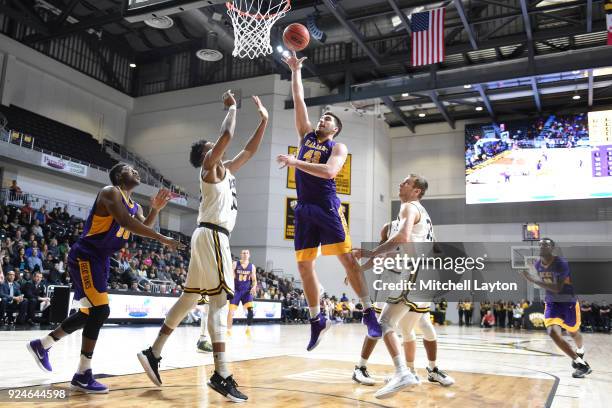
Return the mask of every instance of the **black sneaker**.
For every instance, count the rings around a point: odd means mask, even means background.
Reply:
[[[592,372],[592,370],[586,361],[585,364],[576,363],[576,367],[577,366],[575,371],[572,375],[573,378],[584,378],[584,377]]]
[[[142,351],[137,354],[138,359],[150,380],[157,386],[161,386],[162,382],[160,377],[159,370],[160,362],[162,358],[161,357],[157,358],[154,355],[150,346],[148,349]]]
[[[374,379],[370,376],[365,366],[359,367],[360,366],[355,366],[355,367],[352,378],[357,383],[370,386],[375,384],[376,383]]]
[[[576,369],[578,368],[578,364],[576,362],[572,361],[572,368]],[[578,357],[584,360],[584,353],[576,353]]]
[[[230,400],[231,401],[236,403],[247,402],[248,397],[242,393],[237,389],[238,385],[231,375],[225,379],[215,371],[213,375],[208,382],[207,385],[214,390]]]

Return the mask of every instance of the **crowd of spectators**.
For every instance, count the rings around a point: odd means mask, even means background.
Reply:
[[[478,321],[481,327],[491,327],[504,328],[523,329],[527,328],[525,311],[531,304],[527,300],[523,299],[517,302],[498,300],[494,302],[487,300],[479,303],[479,310],[480,318]],[[475,308],[474,302],[470,301],[469,299],[461,300],[457,303],[457,309],[459,320],[459,326],[471,326]]]
[[[71,247],[83,232],[84,221],[70,214],[67,207],[47,210],[45,204],[35,209],[30,201],[25,201],[27,197],[14,181],[7,202],[24,201],[23,205],[0,205],[0,276],[0,325],[13,322],[13,314],[17,313],[16,324],[45,322],[48,318],[47,286],[52,285],[71,285],[70,277],[66,269],[67,257]],[[108,283],[110,290],[180,294],[186,279],[189,260],[189,251],[169,251],[155,241],[132,235],[131,240],[112,258]],[[280,277],[272,272],[266,272],[261,268],[257,268],[257,298],[283,300],[290,293],[299,296],[294,280]],[[189,242],[189,238],[181,234],[162,230],[165,234],[179,235],[182,242]]]
[[[580,301],[581,317],[581,332],[594,332],[611,333],[610,318],[610,306],[607,302],[595,303],[591,303],[587,301]]]

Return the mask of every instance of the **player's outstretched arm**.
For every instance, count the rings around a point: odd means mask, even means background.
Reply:
[[[309,120],[307,109],[304,99],[304,92],[301,73],[302,63],[308,57],[297,58],[295,51],[292,51],[288,57],[284,57],[283,61],[288,65],[292,72],[292,91],[294,106],[296,131],[297,129],[300,146],[304,136],[313,130],[312,126]]]
[[[418,222],[419,212],[413,204],[405,203],[400,207],[398,232],[390,236],[388,240],[373,250],[371,254],[373,257],[393,251],[400,245],[405,244],[410,242],[410,237],[415,223]]]
[[[322,164],[316,163],[311,163],[297,159],[294,155],[282,154],[277,156],[277,162],[281,165],[281,169],[288,166],[297,168],[311,175],[326,179],[334,179],[342,168],[347,157],[348,151],[345,145],[341,143],[336,143],[332,150],[332,154],[326,163]]]
[[[117,222],[122,227],[135,234],[156,240],[169,247],[174,250],[183,246],[180,242],[160,234],[145,225],[137,219],[131,216],[125,207],[122,201],[122,196],[118,188],[111,186],[107,186],[101,191],[98,201]]]
[[[223,100],[224,106],[228,108],[228,112],[221,126],[220,132],[221,134],[212,149],[206,153],[203,163],[204,170],[210,170],[220,162],[234,135],[236,123],[236,102],[230,89],[224,93],[222,98]]]
[[[261,119],[259,125],[251,137],[242,151],[231,160],[224,163],[224,166],[230,170],[234,175],[257,151],[263,138],[267,125],[269,117],[268,111],[261,101],[258,96],[253,96],[252,98],[258,110]]]
[[[137,214],[138,220],[148,227],[152,227],[154,223],[156,218],[161,210],[165,207],[168,202],[172,197],[171,192],[167,189],[162,188],[158,192],[155,197],[152,197],[151,200],[150,210],[146,218],[145,217],[141,206],[138,207],[138,212]]]

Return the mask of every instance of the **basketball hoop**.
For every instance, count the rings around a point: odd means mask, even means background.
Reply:
[[[226,2],[227,12],[231,19],[234,30],[235,45],[232,55],[239,58],[248,58],[253,59],[265,55],[270,55],[273,51],[270,41],[271,27],[291,9],[291,0],[234,0]]]

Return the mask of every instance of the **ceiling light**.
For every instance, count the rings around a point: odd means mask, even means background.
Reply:
[[[572,74],[576,75],[580,74],[581,71],[579,70],[575,70],[571,72],[573,73]]]
[[[129,66],[131,68],[136,68],[137,65],[134,63],[130,63]]]
[[[426,116],[426,114],[424,113],[419,113],[418,116],[421,117],[421,118]]]
[[[482,108],[484,107],[478,106],[474,109],[477,111],[481,111],[484,109]]]
[[[401,96],[404,97],[408,97],[409,95],[409,93],[402,93]]]
[[[577,94],[575,95],[573,95],[572,99],[575,100],[580,100],[581,98],[581,96]]]
[[[465,90],[466,89],[469,89],[473,86],[469,84],[465,84],[467,85],[464,85]]]

